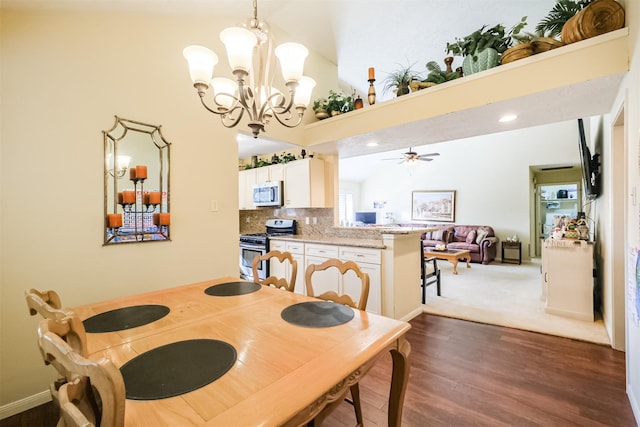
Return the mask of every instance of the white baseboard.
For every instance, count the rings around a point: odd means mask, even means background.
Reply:
[[[627,384],[627,395],[629,399],[634,416],[639,426],[640,424],[640,409],[639,404],[633,392],[633,388],[632,388],[630,383],[628,381]],[[628,357],[627,360],[628,362]],[[628,368],[627,371],[628,373]]]
[[[0,406],[0,419],[4,419],[46,403],[52,400],[49,389],[36,394],[2,406]]]
[[[419,315],[423,313],[422,305],[406,315],[400,318],[399,320],[403,321],[408,322]]]

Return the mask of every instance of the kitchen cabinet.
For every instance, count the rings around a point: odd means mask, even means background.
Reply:
[[[555,315],[589,321],[594,321],[594,302],[593,245],[584,241],[562,240],[544,240],[542,247],[542,298],[546,303],[545,312]]]
[[[253,187],[257,182],[257,175],[256,171],[259,169],[250,169],[248,170],[239,171],[238,181],[239,189],[239,209],[244,210],[253,209],[257,209],[253,203]]]
[[[286,163],[284,169],[284,191],[285,195],[284,202],[285,207],[290,208],[321,208],[326,207],[325,194],[325,185],[324,160],[313,158],[307,158]]]
[[[255,169],[256,173],[256,182],[261,183],[273,181],[284,181],[284,164],[277,164],[268,166]]]
[[[292,258],[297,262],[297,269],[294,292],[301,294],[306,294],[305,289],[304,273],[305,269],[304,250],[304,242],[294,242],[286,241],[270,240],[270,250],[278,250],[282,252],[289,252],[292,254]],[[289,281],[291,274],[291,265],[287,262],[281,263],[277,260],[272,259],[270,265],[270,275],[280,277],[284,277]]]
[[[370,281],[369,294],[366,311],[377,314],[381,314],[381,257],[380,250],[367,248],[313,244],[306,243],[305,248],[305,269],[312,264],[320,264],[331,258],[337,258],[343,261],[355,261],[362,271],[368,274]],[[360,295],[360,279],[352,272],[347,272],[343,277],[335,268],[314,273],[314,293],[319,294],[331,290],[339,294],[345,293],[354,296]]]
[[[353,261],[357,263],[361,270],[369,275],[370,283],[367,311],[376,314],[381,314],[381,251],[377,249],[373,249],[341,246],[339,256],[342,261]],[[345,293],[359,292],[360,280],[354,275],[345,275],[343,285]],[[353,287],[358,285],[358,289]],[[353,281],[354,277],[356,281]]]

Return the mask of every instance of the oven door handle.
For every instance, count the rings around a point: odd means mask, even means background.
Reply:
[[[262,250],[266,250],[265,245],[259,244],[255,244],[243,242],[240,242],[240,248],[243,249]]]

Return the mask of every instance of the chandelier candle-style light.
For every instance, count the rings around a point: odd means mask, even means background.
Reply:
[[[243,27],[233,27],[225,29],[220,33],[220,38],[225,46],[229,63],[236,81],[220,77],[213,78],[213,70],[218,61],[217,55],[207,47],[193,45],[185,48],[183,53],[188,62],[190,75],[203,105],[208,111],[220,115],[223,125],[230,128],[236,126],[246,112],[249,119],[248,125],[256,139],[273,116],[280,124],[291,128],[299,125],[310,100],[312,91],[316,84],[314,80],[303,75],[304,62],[309,52],[303,45],[296,43],[284,43],[273,49],[273,40],[266,23],[257,19],[257,0],[253,1],[253,15]],[[286,87],[289,92],[289,100],[279,91],[273,87],[273,53],[278,57]],[[205,101],[205,93],[211,86],[213,93],[213,106],[209,106]]]

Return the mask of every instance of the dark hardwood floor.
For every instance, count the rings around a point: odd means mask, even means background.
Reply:
[[[625,390],[625,354],[604,346],[553,336],[424,314],[411,321],[412,327],[408,337],[412,347],[410,379],[405,399],[403,426],[611,426],[622,427],[637,426]],[[385,355],[361,382],[360,391],[366,426],[386,426],[387,401],[392,358]],[[0,427],[29,426],[55,426],[57,415],[51,403],[1,421]],[[325,421],[324,426],[355,426],[353,407],[345,403]]]

